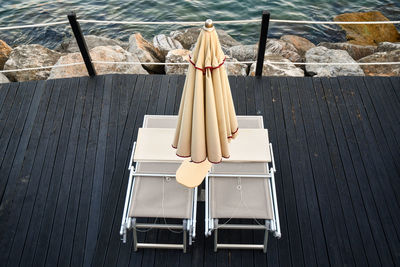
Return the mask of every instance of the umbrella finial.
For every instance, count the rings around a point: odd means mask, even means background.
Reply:
[[[208,28],[212,28],[213,26],[213,21],[211,19],[207,19],[205,22],[205,27]]]

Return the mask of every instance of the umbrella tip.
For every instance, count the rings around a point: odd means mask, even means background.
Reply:
[[[213,21],[211,19],[207,19],[205,22],[205,27],[208,28],[212,28],[213,26]]]

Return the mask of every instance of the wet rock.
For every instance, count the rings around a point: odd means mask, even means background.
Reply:
[[[340,24],[341,28],[346,31],[346,37],[349,42],[354,44],[365,45],[377,45],[381,42],[400,42],[400,35],[396,28],[393,24]],[[335,21],[389,21],[381,12],[377,11],[373,11],[371,12],[365,12],[347,13],[339,15],[334,18]]]
[[[61,53],[54,51],[37,44],[33,44],[31,45],[22,45],[17,47],[13,49],[9,56],[9,57],[4,66],[4,70],[28,68],[49,66],[53,66],[62,55]],[[50,73],[50,69],[44,69],[42,70],[35,70],[12,72],[6,73],[6,76],[12,81],[19,81],[40,80],[47,79]]]
[[[198,37],[201,30],[201,27],[191,27],[193,28],[189,28],[182,31],[174,31],[170,33],[170,36],[175,39],[179,41],[185,49],[191,49],[192,45],[196,43]],[[217,32],[221,46],[222,48],[226,50],[231,47],[234,46],[240,45],[242,44],[230,36],[227,32],[221,29],[217,29]]]
[[[336,43],[322,42],[317,46],[323,46],[329,49],[335,49],[344,50],[348,52],[351,57],[355,60],[357,60],[364,57],[372,54],[376,52],[377,48],[376,46],[369,46],[371,45],[363,46],[345,42],[343,43]]]
[[[285,41],[276,39],[267,39],[267,41],[265,55],[272,54],[279,55],[293,62],[300,62],[302,61],[301,57],[298,52],[294,45]]]
[[[395,65],[360,65],[366,75],[371,76],[400,76],[400,63]],[[378,52],[369,56],[363,58],[358,61],[359,62],[400,62],[400,48],[399,50],[395,50],[387,52]]]
[[[302,57],[304,57],[306,51],[316,46],[314,44],[305,38],[295,35],[284,35],[279,39],[291,44],[297,49],[297,53]]]
[[[168,54],[169,51],[179,49],[183,49],[183,47],[180,42],[164,34],[158,34],[160,35],[156,35],[153,39],[153,45],[158,49],[159,49],[164,57]]]
[[[297,67],[289,60],[279,55],[278,55],[269,54],[264,56],[264,62],[262,74],[264,76],[295,76],[300,77],[304,76],[304,71],[301,69]],[[249,76],[255,76],[256,64],[257,63],[253,63],[250,68]],[[268,62],[277,62],[288,63],[286,64],[282,64],[266,63]]]
[[[125,49],[129,46],[128,45],[127,43],[121,41],[99,36],[93,35],[85,35],[84,37],[89,50],[90,50],[95,47],[100,46],[113,46],[117,45],[120,46]],[[71,53],[78,52],[80,51],[78,46],[74,37],[73,37],[68,40],[60,44],[56,49],[58,51],[66,53]]]
[[[386,52],[395,50],[399,50],[400,48],[400,42],[395,43],[387,42],[383,42],[378,44],[377,52]]]
[[[6,61],[7,61],[12,50],[12,49],[8,44],[1,40],[0,41],[0,70],[3,70],[4,65]]]
[[[189,63],[189,57],[190,51],[185,49],[176,49],[168,52],[166,56],[165,61],[167,63]],[[186,74],[188,69],[188,64],[176,65],[167,64],[166,66],[165,64],[165,73],[168,74]]]
[[[89,52],[93,61],[101,61],[124,62],[140,62],[137,56],[123,49],[119,46],[99,46],[90,50]],[[112,64],[94,63],[97,74],[121,73],[130,74],[148,74],[142,67],[141,64],[127,65],[129,64]],[[55,68],[52,69],[50,73],[49,79],[53,79],[71,77],[87,76],[88,74],[85,65],[79,65]],[[57,62],[56,65],[68,64],[73,63],[83,62],[81,55],[78,51],[77,53],[71,53],[61,57]]]
[[[136,33],[131,35],[129,39],[129,43],[128,52],[136,54],[140,62],[144,63],[149,62],[157,62],[155,63],[164,62],[165,58],[159,49],[155,47],[152,43],[144,39],[140,33]],[[143,68],[152,73],[157,73],[159,74],[164,73],[164,66],[160,65],[142,64]]]
[[[356,61],[351,57],[347,51],[330,49],[322,46],[318,46],[307,51],[305,55],[306,61],[308,63],[312,62],[321,63],[356,63]],[[306,72],[312,76],[327,76],[331,77],[336,76],[361,76],[365,75],[359,65],[306,65]]]
[[[10,82],[6,76],[2,73],[0,73],[0,83],[9,83]]]
[[[230,57],[233,58],[237,59],[239,61],[253,61],[257,59],[258,46],[256,45],[240,45],[236,46],[233,46],[229,48],[226,54]]]
[[[227,75],[240,76],[247,76],[247,71],[248,67],[247,64],[235,63],[237,64],[229,64],[232,63],[238,62],[238,60],[234,58],[226,57],[225,67],[227,72]]]

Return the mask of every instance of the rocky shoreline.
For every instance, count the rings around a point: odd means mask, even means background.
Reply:
[[[291,35],[284,35],[277,39],[268,39],[266,48],[263,72],[263,76],[325,76],[329,77],[354,75],[359,76],[369,75],[374,76],[400,76],[400,65],[359,65],[360,62],[400,62],[400,35],[393,24],[386,24],[368,25],[340,25],[347,35],[347,42],[335,43],[322,42],[316,45],[301,36]],[[98,74],[117,73],[144,74],[185,74],[189,65],[173,65],[169,63],[188,62],[189,53],[194,46],[200,31],[200,27],[192,27],[184,30],[174,31],[168,35],[162,34],[155,36],[152,41],[145,40],[139,32],[131,35],[128,42],[92,35],[85,36],[86,41],[93,61],[130,62],[138,62],[141,64],[110,64],[94,63]],[[0,82],[37,80],[84,76],[88,74],[84,65],[76,65],[64,67],[57,67],[58,65],[71,64],[82,62],[82,58],[74,38],[60,44],[54,51],[37,44],[22,45],[12,48],[0,39],[0,70],[20,69],[56,65],[51,69],[22,71],[16,72],[0,73]],[[255,61],[257,56],[258,44],[244,45],[222,30],[217,29],[218,34],[222,48],[227,57],[226,61],[230,63],[241,61]],[[363,21],[388,20],[379,12],[367,12],[365,13],[347,13],[335,17],[335,21]],[[255,70],[255,64],[227,64],[228,75],[248,76],[254,76]],[[297,63],[334,63],[340,62],[353,63],[349,65],[302,65]],[[151,62],[160,63],[167,63],[166,65],[152,65]],[[288,64],[274,64],[274,62],[284,62]]]

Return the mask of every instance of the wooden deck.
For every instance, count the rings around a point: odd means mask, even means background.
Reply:
[[[120,240],[119,231],[128,175],[127,166],[131,148],[145,114],[177,114],[185,76],[131,75],[107,75],[94,78],[79,78],[4,84],[0,87],[0,266],[90,266],[228,266],[329,266],[358,265],[385,266],[400,265],[400,77],[383,78],[361,77],[315,78],[274,78],[229,77],[238,115],[262,115],[274,147],[277,170],[276,182],[283,239],[270,238],[267,255],[257,251],[212,251],[212,238],[205,239],[203,234],[204,203],[198,203],[198,239],[188,252],[148,249],[133,253],[131,235],[125,245]],[[179,241],[182,237],[166,231],[153,231],[138,234],[141,241]],[[224,237],[231,241],[248,242],[261,239],[255,231],[239,231]]]

